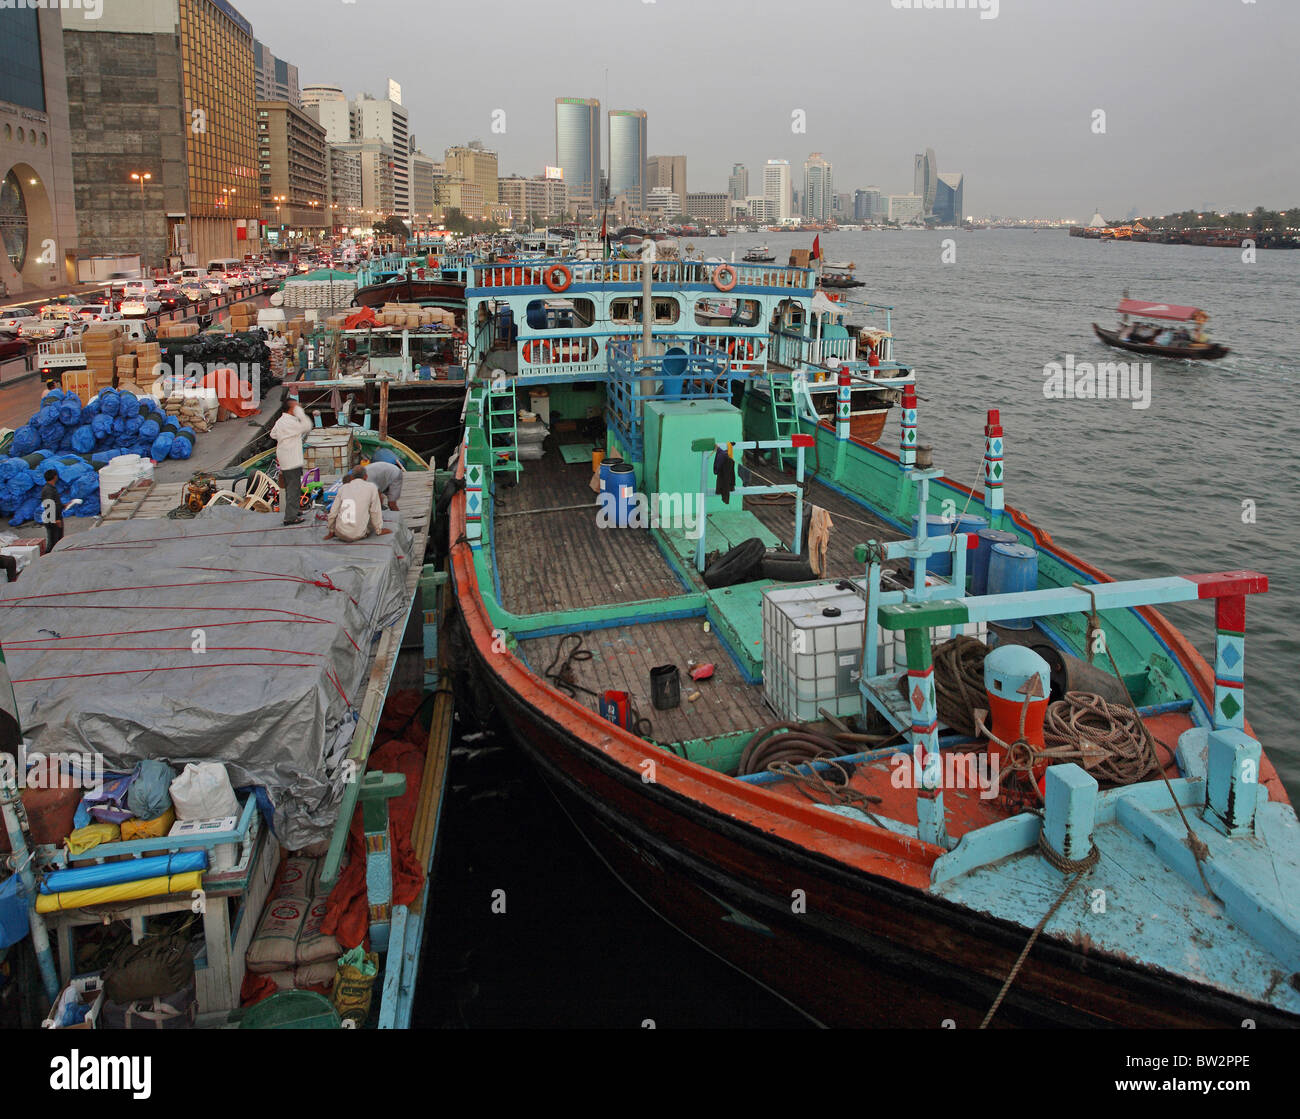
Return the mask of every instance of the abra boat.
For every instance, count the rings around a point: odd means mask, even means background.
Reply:
[[[771,263],[775,261],[775,255],[771,253],[768,247],[765,245],[758,248],[748,250],[742,257],[742,261],[748,263]]]
[[[324,541],[320,520],[289,528],[266,509],[275,496],[273,451],[186,484],[147,481],[126,490],[99,524],[34,561],[0,601],[7,670],[0,695],[5,831],[20,873],[0,885],[5,910],[0,958],[12,983],[0,1005],[6,1024],[103,1027],[115,1012],[137,1028],[339,1026],[328,995],[343,945],[364,940],[379,962],[365,1024],[394,1029],[410,1025],[449,750],[452,712],[447,659],[436,638],[448,587],[446,574],[424,565],[436,475],[407,446],[351,429],[320,429],[306,437],[306,458],[327,484],[360,455],[387,452],[407,470],[400,512],[386,516],[393,534],[352,544]],[[87,846],[66,840],[82,790],[71,785],[24,788],[25,818],[12,810],[34,753],[71,766],[93,756],[111,773],[148,761],[221,763],[234,787],[232,816],[168,832],[176,816],[123,821],[135,834]],[[173,929],[195,961],[185,989],[115,1009],[107,1003],[106,970],[83,964],[112,929],[130,930],[126,942]]]
[[[1267,589],[1265,576],[1243,570],[1115,582],[1003,502],[1006,436],[994,409],[986,419],[983,492],[946,478],[919,444],[915,373],[892,355],[874,369],[859,361],[850,337],[829,380],[836,412],[825,419],[804,397],[815,385],[812,271],[648,261],[549,265],[533,277],[475,265],[466,291],[473,315],[511,308],[521,327],[516,347],[471,350],[472,385],[450,528],[453,575],[468,642],[471,691],[503,720],[581,834],[626,886],[675,927],[824,1025],[1300,1025],[1299,827],[1278,777],[1244,719],[1244,636],[1248,598]],[[853,392],[895,393],[901,384],[897,454],[851,432]],[[1168,602],[1214,604],[1215,667],[1156,608]],[[528,307],[557,297],[548,280],[574,305],[606,309],[586,321],[526,326]],[[519,414],[547,391],[550,428],[521,441]],[[758,307],[722,330],[712,318],[720,294]],[[593,500],[591,453],[602,452],[603,500]],[[693,325],[699,302],[710,304],[708,325]],[[1101,734],[1125,746],[1099,752]]]
[[[865,286],[863,282],[856,279],[855,272],[856,265],[852,262],[831,262],[827,261],[818,279],[818,287],[833,290],[851,289]]]
[[[1093,322],[1093,330],[1099,338],[1111,346],[1142,354],[1191,360],[1216,360],[1230,353],[1229,347],[1209,341],[1205,334],[1205,326],[1210,316],[1199,308],[1141,301],[1123,298],[1116,309],[1122,317],[1120,329],[1110,331]],[[1163,343],[1156,341],[1162,334],[1161,327],[1153,324],[1163,322],[1194,323],[1193,333],[1183,329],[1166,331],[1172,339]],[[1140,321],[1129,324],[1130,317]]]

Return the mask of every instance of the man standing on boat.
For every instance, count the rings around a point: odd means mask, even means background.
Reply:
[[[385,535],[391,533],[391,529],[384,528],[378,487],[372,482],[366,480],[365,468],[356,468],[346,476],[336,495],[328,514],[326,539],[337,537],[346,542],[360,541],[369,535]]]
[[[404,471],[396,464],[376,459],[361,469],[362,476],[376,486],[381,498],[391,510],[398,511],[397,500],[400,496]]]
[[[282,413],[270,430],[271,437],[276,440],[277,457],[284,485],[282,497],[283,524],[290,525],[300,523],[303,519],[300,505],[301,495],[301,480],[304,460],[302,437],[312,429],[312,422],[294,396],[286,395],[282,403]]]

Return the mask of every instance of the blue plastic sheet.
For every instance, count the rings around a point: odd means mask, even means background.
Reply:
[[[40,881],[39,892],[43,894],[53,894],[72,890],[94,888],[130,882],[152,877],[207,870],[209,857],[204,850],[144,857],[123,862],[114,862],[50,872]]]

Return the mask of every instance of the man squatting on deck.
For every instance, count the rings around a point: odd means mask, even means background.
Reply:
[[[288,525],[299,524],[303,519],[301,508],[301,482],[304,459],[302,437],[312,429],[312,422],[298,402],[297,398],[286,394],[282,404],[282,413],[270,430],[271,437],[276,440],[277,456],[284,485],[282,498],[283,524]]]
[[[403,471],[398,465],[383,461],[374,461],[360,469],[361,476],[376,486],[382,499],[390,510],[398,511],[397,501],[401,494]]]
[[[326,539],[336,537],[348,543],[361,540],[370,534],[383,535],[389,534],[392,530],[383,527],[382,512],[378,488],[371,482],[366,480],[364,468],[358,468],[351,471],[345,478],[336,495],[328,514]]]

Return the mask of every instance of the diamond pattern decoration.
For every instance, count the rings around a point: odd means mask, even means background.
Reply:
[[[1239,712],[1242,710],[1242,706],[1230,690],[1219,703],[1219,710],[1230,720],[1234,720]]]
[[[1242,658],[1241,654],[1234,642],[1228,641],[1223,644],[1220,656],[1221,661],[1229,668],[1235,668]]]
[[[912,704],[919,713],[922,710],[926,697],[920,685],[916,685],[911,696]]]
[[[993,455],[1001,455],[1003,451],[1003,440],[1000,438],[995,438],[991,440],[990,448]]]
[[[481,501],[479,493],[467,493],[467,512],[472,515],[478,515],[481,511]]]
[[[915,442],[916,435],[915,431],[911,429],[906,429],[903,434],[904,442],[911,443]]]

